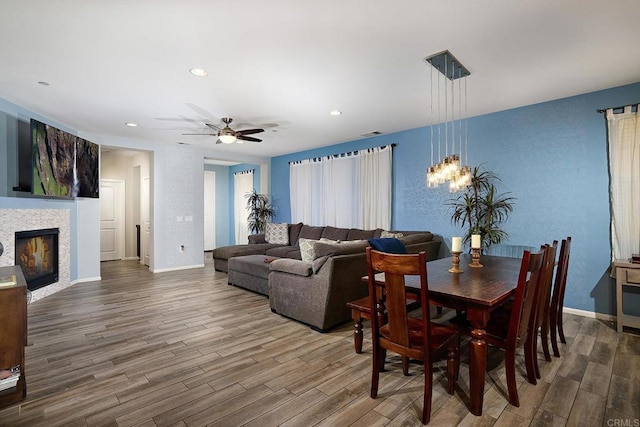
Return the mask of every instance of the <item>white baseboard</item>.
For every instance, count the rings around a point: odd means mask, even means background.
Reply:
[[[71,281],[71,285],[74,285],[78,283],[88,282],[95,281],[99,281],[101,280],[101,276],[95,276],[97,277],[82,278]]]
[[[136,256],[132,257],[126,257],[122,259],[124,260],[139,260],[140,258]]]
[[[184,270],[189,269],[198,268],[202,268],[204,267],[204,263],[200,264],[188,266],[184,266],[171,268],[157,269],[150,270],[151,272],[156,273]]]
[[[608,314],[601,313],[565,307],[564,306],[563,311],[565,313],[586,317],[593,318],[606,321],[616,321],[616,316]]]

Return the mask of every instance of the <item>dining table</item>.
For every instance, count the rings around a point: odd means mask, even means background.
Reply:
[[[482,256],[480,260],[481,267],[471,267],[472,259],[471,255],[461,254],[459,268],[460,272],[454,273],[448,271],[452,266],[452,257],[427,262],[427,277],[430,302],[436,305],[452,308],[465,315],[470,326],[469,361],[470,412],[477,416],[482,415],[483,399],[487,358],[487,345],[485,340],[486,328],[492,311],[506,302],[515,294],[521,262],[521,258],[515,258],[496,256]],[[408,291],[420,292],[419,276],[405,276],[405,286]],[[379,273],[375,277],[377,284],[384,285],[384,273]]]

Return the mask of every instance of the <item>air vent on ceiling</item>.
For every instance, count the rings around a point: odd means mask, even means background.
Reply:
[[[364,133],[360,135],[360,136],[365,138],[380,135],[383,133],[379,131],[372,131],[370,132]]]

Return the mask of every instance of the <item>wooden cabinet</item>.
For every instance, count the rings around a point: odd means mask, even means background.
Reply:
[[[614,264],[616,269],[616,301],[617,311],[616,315],[617,325],[617,331],[622,333],[624,325],[636,328],[640,328],[640,316],[634,316],[623,313],[623,286],[640,287],[640,264],[620,261],[616,261]]]
[[[7,370],[11,373],[19,373],[17,383],[7,387],[8,384],[14,384],[10,379],[0,380],[0,408],[16,403],[25,398],[26,394],[25,367],[25,348],[27,341],[27,285],[19,266],[0,267],[0,279],[15,276],[16,283],[8,286],[5,280],[0,280],[0,372],[4,372],[4,376],[8,375]]]

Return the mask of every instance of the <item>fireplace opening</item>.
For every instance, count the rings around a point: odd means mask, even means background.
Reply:
[[[15,233],[15,263],[21,267],[27,283],[27,288],[32,291],[47,285],[58,282],[58,242],[59,228],[37,230],[21,231]]]

